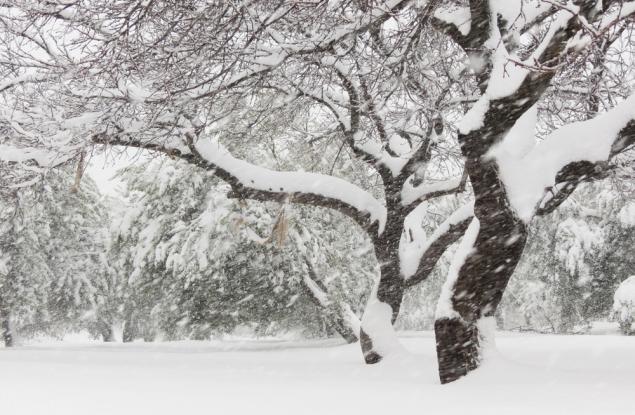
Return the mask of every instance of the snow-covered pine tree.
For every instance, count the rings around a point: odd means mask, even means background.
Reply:
[[[49,235],[40,233],[44,229],[39,226],[29,203],[33,195],[33,189],[26,188],[19,191],[14,191],[10,197],[3,197],[0,201],[0,272],[0,315],[5,346],[13,346],[16,335],[15,331],[27,327],[36,327],[37,323],[48,320],[47,308],[43,305],[48,303],[48,286],[52,278],[52,273],[48,264],[46,252],[42,248],[42,239],[46,239]]]
[[[93,181],[86,175],[76,192],[71,191],[74,181],[74,171],[65,167],[40,174],[29,174],[29,179],[17,187],[3,186],[4,196],[0,202],[0,254],[2,265],[0,269],[0,303],[5,327],[12,326],[11,338],[16,333],[23,337],[39,334],[59,335],[69,330],[82,327],[81,316],[90,309],[94,300],[93,278],[99,266],[98,257],[103,245],[103,229],[105,218],[100,197]],[[15,171],[21,167],[15,165],[10,168]]]
[[[55,333],[55,326],[60,326],[61,332],[70,328],[81,328],[85,323],[80,318],[95,305],[95,280],[101,267],[101,256],[104,249],[106,227],[108,219],[107,212],[103,204],[103,200],[93,180],[87,174],[78,183],[76,171],[66,169],[58,169],[48,174],[44,191],[39,194],[37,203],[43,205],[43,219],[48,225],[50,236],[45,246],[51,270],[54,276],[49,292],[49,302],[48,306],[51,325],[50,329]]]
[[[592,321],[606,319],[610,314],[613,294],[620,283],[635,271],[635,263],[629,254],[635,241],[635,235],[629,231],[629,225],[623,221],[625,212],[629,209],[633,194],[632,184],[608,182],[582,185],[571,198],[556,211],[533,224],[529,231],[531,236],[529,244],[505,295],[501,312],[504,319],[504,327],[563,333],[582,330]]]
[[[628,335],[633,334],[632,325],[633,321],[635,321],[635,275],[629,277],[620,284],[616,290],[614,296],[614,300],[611,314],[611,318],[617,321],[623,334]]]
[[[128,208],[113,228],[109,259],[120,288],[111,292],[119,295],[119,316],[127,340],[137,337],[152,338],[158,333],[167,338],[208,338],[214,333],[230,332],[240,325],[251,326],[257,333],[264,334],[301,327],[313,336],[338,331],[350,340],[356,339],[358,328],[357,316],[368,293],[375,266],[369,241],[345,220],[335,221],[339,226],[333,230],[331,211],[317,212],[279,204],[263,205],[227,199],[227,187],[210,178],[206,172],[178,161],[162,159],[131,168],[121,175],[128,183]],[[352,268],[355,273],[343,272]]]

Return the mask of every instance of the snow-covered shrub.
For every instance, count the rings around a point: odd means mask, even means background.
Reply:
[[[635,317],[635,274],[622,282],[619,286],[615,293],[612,313],[612,317],[619,322],[622,332],[628,335],[632,333],[631,327]]]

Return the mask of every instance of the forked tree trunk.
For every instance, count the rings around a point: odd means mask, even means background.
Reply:
[[[526,226],[517,216],[509,204],[496,167],[493,163],[472,164],[468,161],[476,197],[475,204],[475,215],[480,225],[472,251],[466,258],[459,271],[457,279],[452,290],[451,306],[458,316],[443,316],[435,321],[435,330],[440,379],[442,383],[448,383],[465,375],[478,367],[481,357],[481,338],[478,325],[481,318],[494,316],[508,282],[522,254],[527,238]]]

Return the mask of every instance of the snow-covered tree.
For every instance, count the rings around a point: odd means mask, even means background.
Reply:
[[[456,65],[445,49],[434,47],[434,43],[449,45],[447,39],[426,28],[434,3],[421,8],[410,7],[410,1],[340,4],[283,2],[279,4],[258,3],[247,7],[229,4],[184,2],[166,7],[140,2],[131,7],[100,1],[76,3],[70,6],[15,4],[5,30],[17,37],[24,31],[49,38],[59,30],[77,32],[72,44],[62,41],[71,37],[57,36],[56,49],[48,51],[34,44],[39,53],[36,60],[25,45],[14,57],[25,65],[47,60],[57,69],[52,71],[37,66],[36,76],[66,76],[63,88],[54,88],[38,105],[49,102],[64,110],[57,120],[39,123],[76,137],[80,143],[89,137],[92,143],[134,146],[163,152],[211,171],[231,186],[234,197],[279,203],[290,199],[292,203],[333,209],[353,219],[372,239],[381,275],[367,311],[370,321],[377,321],[389,331],[399,312],[407,276],[416,282],[426,278],[447,246],[454,242],[466,226],[465,208],[451,218],[433,239],[410,241],[404,235],[427,236],[404,228],[407,216],[420,228],[416,216],[426,212],[420,205],[434,198],[462,191],[465,187],[457,152],[444,117],[458,113],[452,94],[471,95],[475,87],[461,80]],[[318,143],[332,159],[307,171],[278,171],[247,152],[251,137],[279,137],[281,128],[287,137]],[[367,362],[376,362],[382,357],[367,330],[362,333],[362,346]],[[399,256],[401,240],[418,247],[406,266]],[[337,163],[351,163],[353,175],[338,177],[326,166]],[[276,131],[258,127],[278,121]],[[369,176],[377,189],[362,186]],[[82,77],[66,77],[70,73],[82,73]],[[77,47],[84,41],[87,49]]]
[[[209,178],[203,170],[165,159],[152,161],[122,173],[128,187],[128,207],[113,228],[109,257],[113,275],[122,287],[113,292],[122,297],[119,305],[124,336],[128,340],[139,335],[150,339],[155,331],[168,338],[207,338],[213,333],[230,331],[239,325],[250,325],[261,334],[300,325],[318,334],[327,325],[329,331],[337,331],[349,340],[356,340],[359,322],[356,315],[367,293],[374,267],[367,239],[340,219],[335,230],[329,227],[330,211],[319,216],[287,205],[265,205],[227,200],[224,186]]]
[[[72,191],[74,172],[63,169],[41,176],[38,172],[30,182],[23,182],[22,186],[2,188],[10,196],[0,199],[0,256],[2,260],[0,270],[0,313],[5,327],[14,326],[10,336],[16,332],[24,336],[43,333],[56,335],[70,329],[82,327],[80,317],[91,308],[94,300],[93,277],[99,266],[98,256],[103,244],[104,213],[100,203],[100,197],[91,178],[85,177],[80,187]]]
[[[27,326],[47,319],[45,304],[48,302],[48,284],[52,278],[52,274],[48,264],[46,253],[42,248],[41,238],[47,238],[46,234],[38,234],[38,230],[46,224],[37,221],[29,209],[23,209],[24,204],[28,203],[20,192],[15,192],[11,198],[3,198],[0,221],[0,252],[2,265],[0,269],[0,316],[2,320],[3,338],[6,346],[13,346],[15,326]]]
[[[441,298],[435,327],[441,382],[453,381],[479,366],[481,337],[480,324],[494,316],[503,294],[526,245],[528,225],[534,217],[553,211],[569,197],[581,182],[606,177],[610,160],[631,147],[635,141],[635,98],[630,91],[614,105],[584,121],[567,120],[537,143],[537,106],[559,71],[559,65],[570,68],[566,63],[580,62],[585,64],[594,45],[610,43],[607,48],[619,48],[622,41],[620,26],[630,24],[622,19],[635,11],[634,3],[615,1],[573,1],[566,3],[527,1],[504,2],[473,0],[466,6],[456,6],[436,15],[435,25],[445,31],[467,54],[480,89],[479,98],[460,122],[458,136],[475,199],[475,218],[463,239]],[[602,66],[610,73],[610,65],[602,58]],[[631,34],[627,30],[626,43],[632,42]]]
[[[61,324],[66,331],[71,324],[83,327],[81,317],[94,305],[95,289],[95,276],[100,272],[105,239],[105,230],[108,218],[99,193],[93,180],[88,176],[83,177],[81,183],[74,184],[74,175],[63,170],[50,172],[49,187],[46,193],[39,196],[38,203],[44,204],[43,220],[47,223],[50,236],[43,247],[47,253],[49,266],[54,277],[49,290],[49,310],[51,324]]]
[[[176,157],[206,170],[230,185],[232,197],[333,209],[355,221],[371,237],[381,276],[365,311],[360,336],[366,362],[378,362],[392,350],[391,324],[397,319],[405,287],[427,278],[446,249],[465,234],[454,258],[440,299],[435,327],[441,381],[450,382],[478,367],[480,360],[480,324],[493,317],[527,242],[528,228],[533,218],[556,210],[583,181],[605,178],[635,141],[634,98],[631,89],[600,81],[633,67],[632,1],[604,0],[517,0],[325,2],[258,2],[251,4],[184,1],[177,4],[140,1],[119,3],[97,0],[65,4],[22,1],[6,6],[4,32],[16,42],[6,52],[8,90],[24,99],[10,99],[12,128],[24,138],[11,147],[12,158],[28,158],[33,137],[47,137],[37,146],[55,149],[63,160],[76,156],[85,146],[96,143],[146,148]],[[301,166],[279,168],[249,151],[256,138],[275,144],[295,138],[299,142],[326,143],[324,153],[335,164],[345,156],[354,168],[340,176],[320,163],[314,170]],[[538,118],[546,118],[538,105],[548,99],[558,76],[594,64],[588,81],[590,102],[574,112],[560,111],[560,121],[548,123],[549,131],[537,131]],[[464,191],[469,180],[475,201],[454,211],[432,233],[420,231],[430,200]]]
[[[609,314],[614,292],[621,281],[630,276],[635,268],[630,252],[635,237],[625,226],[621,219],[621,214],[627,207],[632,196],[632,183],[606,181],[597,183],[583,184],[558,210],[533,222],[530,227],[527,247],[506,292],[500,312],[504,327],[564,333],[583,330],[594,320],[603,320]]]
[[[632,324],[635,319],[635,276],[631,276],[620,284],[615,292],[612,312],[613,318],[619,322],[620,328],[624,334],[632,334]]]

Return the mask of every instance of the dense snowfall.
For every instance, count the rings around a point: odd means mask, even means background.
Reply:
[[[0,413],[165,413],[210,411],[224,413],[524,413],[627,414],[632,411],[635,298],[635,0],[340,0],[243,2],[200,0],[16,0],[0,4]]]

